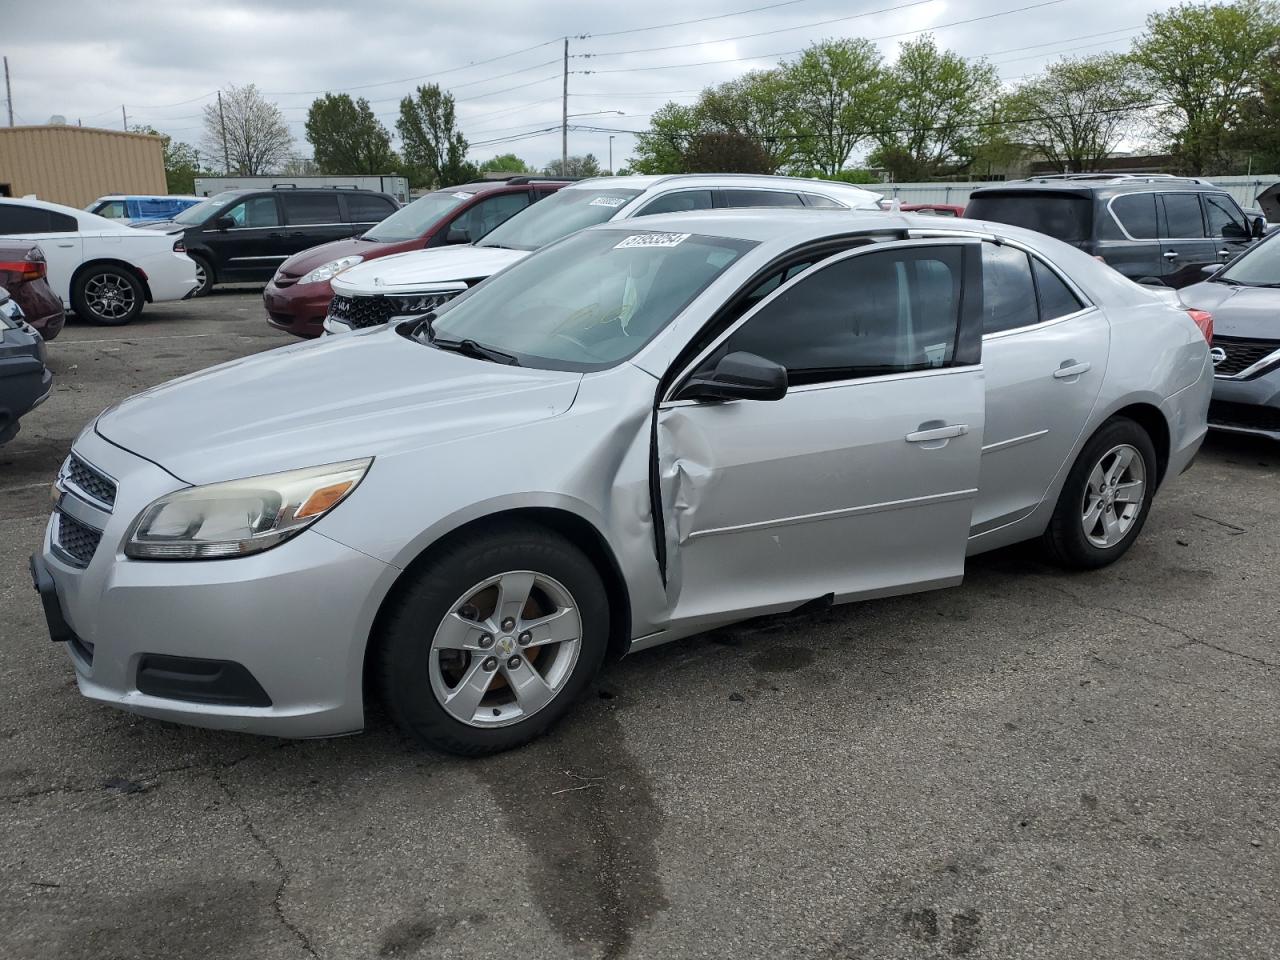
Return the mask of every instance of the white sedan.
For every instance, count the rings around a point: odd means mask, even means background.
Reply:
[[[0,236],[17,236],[38,242],[48,263],[48,283],[77,317],[96,324],[117,325],[128,323],[140,314],[144,303],[184,299],[197,287],[196,265],[186,254],[181,236],[136,229],[72,207],[32,199],[0,198]]]

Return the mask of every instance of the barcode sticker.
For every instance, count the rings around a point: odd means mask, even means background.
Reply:
[[[614,249],[627,248],[652,248],[675,247],[690,237],[688,233],[677,234],[665,233],[648,233],[629,236],[615,245]]]
[[[600,196],[591,200],[588,205],[595,206],[601,206],[613,208],[619,207],[627,202],[628,198],[624,197]]]

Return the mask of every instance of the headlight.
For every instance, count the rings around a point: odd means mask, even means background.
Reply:
[[[189,488],[164,496],[147,506],[132,526],[125,547],[125,556],[136,559],[211,559],[235,557],[263,551],[279,544],[302,531],[341,502],[359,484],[372,462],[371,458]]]
[[[336,259],[316,268],[301,277],[298,283],[303,284],[325,281],[329,280],[341,272],[362,262],[364,257],[356,255]]]

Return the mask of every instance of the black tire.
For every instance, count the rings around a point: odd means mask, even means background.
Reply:
[[[1113,417],[1101,426],[1084,446],[1068,476],[1042,541],[1050,559],[1062,566],[1077,569],[1094,569],[1110,564],[1124,555],[1139,535],[1149,514],[1157,483],[1158,469],[1155,447],[1148,433],[1141,425],[1125,417]],[[1121,445],[1127,445],[1137,450],[1141,458],[1145,479],[1140,509],[1121,538],[1113,544],[1103,547],[1092,542],[1086,533],[1082,518],[1091,471],[1108,452]]]
[[[189,252],[188,256],[196,263],[198,284],[192,294],[192,298],[207,296],[211,291],[216,279],[216,275],[211,262],[203,255]]]
[[[74,279],[71,292],[72,307],[77,317],[86,322],[99,325],[116,326],[129,323],[141,314],[145,300],[145,289],[135,274],[126,268],[112,264],[90,265],[81,270]],[[115,291],[111,297],[106,291]]]
[[[464,535],[431,556],[393,600],[384,615],[375,660],[377,685],[387,709],[402,731],[430,747],[465,756],[478,756],[503,751],[524,744],[545,732],[569,710],[599,672],[608,648],[609,617],[608,595],[598,572],[585,554],[564,537],[539,525],[523,523]],[[577,659],[554,698],[537,711],[506,726],[483,728],[467,724],[446,711],[430,682],[431,645],[437,628],[468,589],[507,571],[529,571],[552,578],[567,589],[576,605],[582,626]]]

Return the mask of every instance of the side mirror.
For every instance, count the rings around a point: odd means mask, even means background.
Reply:
[[[1235,222],[1230,222],[1223,225],[1222,230],[1222,239],[1243,240],[1258,236],[1256,223],[1251,223],[1250,228],[1247,230]]]
[[[1215,264],[1206,264],[1201,269],[1206,278],[1211,277],[1217,273],[1221,267],[1221,265]]]
[[[213,224],[216,229],[221,232],[225,232],[235,226],[235,221],[230,217],[223,216],[215,219]]]
[[[1266,235],[1267,231],[1268,223],[1263,217],[1255,217],[1251,223],[1252,235],[1255,239],[1259,239]]]
[[[674,399],[718,401],[739,400],[780,400],[787,394],[788,380],[786,367],[749,352],[731,352],[722,357],[711,372],[693,376]]]
[[[1147,276],[1137,278],[1136,282],[1139,284],[1160,287],[1165,287],[1166,285],[1163,280],[1157,277]]]
[[[448,245],[461,244],[466,244],[471,242],[470,230],[464,226],[452,226],[448,231],[444,242]]]

